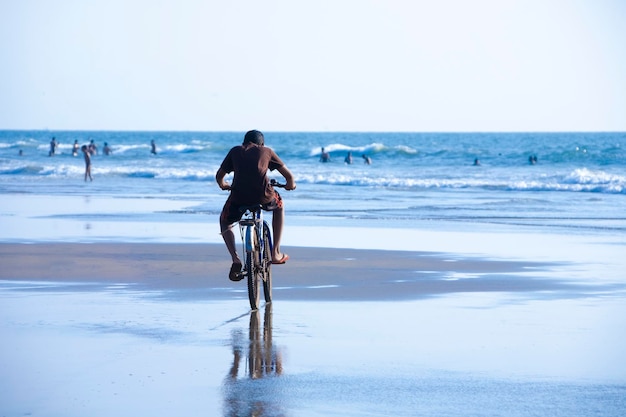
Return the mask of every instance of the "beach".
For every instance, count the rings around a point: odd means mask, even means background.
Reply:
[[[251,313],[245,282],[229,282],[230,259],[219,233],[218,217],[227,195],[215,185],[214,174],[225,153],[242,138],[238,132],[55,132],[60,153],[48,157],[50,131],[0,131],[0,381],[0,416],[291,416],[622,416],[626,407],[626,298],[624,133],[401,134],[391,133],[267,133],[266,138],[295,174],[298,187],[294,192],[282,192],[286,218],[281,248],[291,256],[287,264],[273,266],[273,302]],[[83,161],[71,155],[70,144],[90,139],[111,145],[113,154],[93,156],[93,182],[85,182]],[[342,163],[347,151],[372,157],[372,165]],[[331,162],[319,163],[321,146],[331,153]],[[157,155],[150,154],[151,139],[160,147]],[[539,155],[537,164],[527,164],[530,153]]]
[[[1,415],[222,415],[226,416],[427,415],[622,415],[626,402],[626,376],[623,332],[626,314],[623,285],[599,278],[593,283],[575,278],[582,266],[553,261],[505,260],[454,253],[285,246],[292,259],[287,264],[274,267],[274,302],[250,313],[245,284],[227,281],[228,262],[221,244],[39,242],[0,244],[3,349],[2,378],[10,383],[0,393]]]

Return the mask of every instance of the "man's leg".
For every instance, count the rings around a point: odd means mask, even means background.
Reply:
[[[284,220],[284,210],[282,206],[273,210],[272,226],[273,232],[274,244],[272,256],[272,260],[277,262],[282,261],[285,255],[281,253],[280,249],[280,245],[283,226]]]
[[[221,220],[220,225],[222,231],[221,233],[227,248],[231,256],[232,264],[228,276],[231,281],[240,281],[243,277],[241,273],[243,265],[237,253],[236,248],[236,243],[235,236],[232,230],[233,224],[223,223]]]
[[[229,212],[231,205],[230,199],[228,199],[224,207],[220,216],[220,230],[227,249],[231,256],[232,262],[231,268],[229,272],[229,279],[232,281],[238,281],[242,279],[240,273],[242,269],[242,263],[236,249],[236,241],[234,233],[232,229],[234,224],[232,221],[232,217],[229,216]]]
[[[220,223],[221,230],[221,234],[226,245],[228,251],[232,258],[232,262],[240,264],[242,263],[237,252],[236,247],[236,241],[234,233],[232,229],[233,228],[233,224],[224,223],[222,220]]]

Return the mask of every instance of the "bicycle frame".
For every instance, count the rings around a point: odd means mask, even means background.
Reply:
[[[263,227],[269,227],[269,225],[263,218],[263,210],[259,207],[247,207],[239,223],[239,224],[243,247],[243,253],[253,252],[256,247],[260,247],[259,254],[259,262],[262,258],[264,245],[264,240]],[[268,234],[270,250],[273,250],[273,245],[271,235]]]

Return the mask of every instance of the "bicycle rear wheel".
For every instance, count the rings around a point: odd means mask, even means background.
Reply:
[[[272,276],[271,272],[272,260],[272,253],[270,240],[271,236],[269,226],[270,225],[264,224],[263,233],[264,250],[263,251],[263,260],[262,262],[264,271],[263,276],[263,280],[264,296],[266,303],[272,302]]]
[[[253,311],[259,309],[260,297],[260,293],[259,286],[261,278],[261,273],[259,251],[259,247],[256,241],[255,233],[253,232],[248,235],[251,240],[251,250],[246,250],[246,272],[250,305]]]

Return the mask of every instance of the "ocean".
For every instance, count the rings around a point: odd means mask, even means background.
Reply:
[[[433,230],[498,229],[503,230],[556,231],[567,234],[623,235],[626,229],[626,133],[424,133],[264,132],[267,146],[272,147],[295,175],[298,187],[292,192],[283,191],[289,225],[312,226],[407,228]],[[77,220],[92,227],[99,221],[173,223],[214,222],[227,195],[215,185],[214,175],[228,149],[242,142],[244,132],[20,131],[0,131],[0,193],[5,201],[22,195],[30,206],[37,205],[39,211],[31,217]],[[73,197],[126,202],[107,213],[106,209],[85,212],[62,204],[46,204],[46,197],[53,197],[58,201]],[[93,182],[84,183],[84,158],[72,155],[72,143],[87,144],[92,140],[98,147],[98,154],[93,157]],[[0,219],[9,224],[24,211],[34,208],[11,205],[0,209]],[[59,144],[55,155],[49,157],[50,141],[54,136]],[[330,162],[320,163],[321,147],[331,154]],[[113,151],[109,156],[102,153],[105,141]],[[150,154],[151,140],[156,142],[157,155]],[[13,232],[8,237],[5,226],[4,238],[18,238],[19,232]],[[349,151],[353,157],[353,164],[343,162]],[[364,164],[363,154],[372,159],[372,164]],[[280,178],[276,171],[269,176]]]

